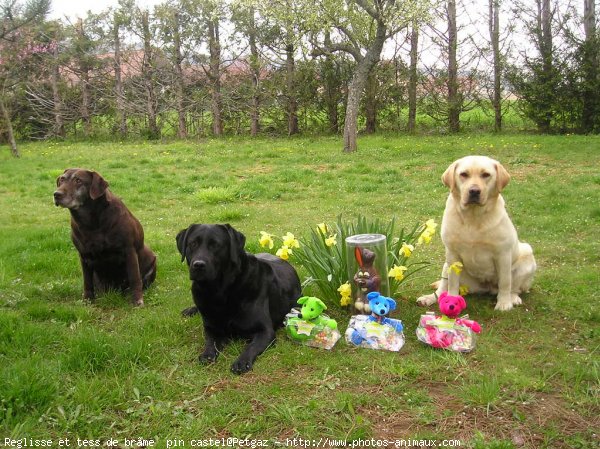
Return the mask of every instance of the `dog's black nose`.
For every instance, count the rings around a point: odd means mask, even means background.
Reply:
[[[470,187],[468,191],[470,196],[473,197],[477,197],[479,196],[481,192],[480,188],[476,187]]]
[[[192,268],[200,271],[204,270],[206,267],[206,262],[202,260],[195,260],[192,264]]]
[[[64,193],[59,191],[55,191],[53,194],[55,200],[61,199],[64,195]]]

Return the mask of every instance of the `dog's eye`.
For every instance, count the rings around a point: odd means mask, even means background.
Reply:
[[[464,179],[468,178],[469,176],[470,175],[466,172],[461,172],[459,176]]]
[[[188,245],[190,249],[195,249],[198,245],[197,241],[193,240],[194,241],[191,241]]]
[[[490,173],[485,172],[481,174],[481,177],[485,179],[489,178],[491,176]]]
[[[74,182],[78,185],[81,185],[82,183],[81,179],[77,178],[74,178]]]

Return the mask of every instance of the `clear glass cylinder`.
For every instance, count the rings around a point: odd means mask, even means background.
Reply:
[[[346,240],[348,275],[352,287],[354,303],[353,307],[356,313],[363,314],[370,314],[371,312],[367,298],[367,294],[375,290],[385,296],[389,296],[389,284],[387,275],[388,271],[387,266],[387,251],[386,236],[382,234],[360,234],[347,237]]]

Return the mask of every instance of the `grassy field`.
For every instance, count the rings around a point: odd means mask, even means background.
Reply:
[[[598,448],[600,423],[599,343],[600,217],[600,138],[575,136],[465,135],[454,137],[399,137],[386,135],[360,138],[357,154],[342,154],[338,138],[230,139],[166,143],[41,143],[22,145],[22,159],[12,159],[5,147],[0,153],[0,439],[26,437],[52,439],[56,448],[59,438],[116,439],[123,448],[125,439],[156,439],[158,447],[166,447],[167,439],[179,439],[189,448],[193,439],[232,437],[269,440],[270,447],[294,437],[317,441],[327,437],[362,445],[359,439],[389,440],[389,448],[400,438],[460,440],[463,448]],[[483,324],[483,333],[473,354],[461,355],[432,349],[418,342],[413,331],[423,310],[414,303],[439,273],[444,249],[438,235],[418,257],[433,264],[406,286],[394,315],[405,323],[407,343],[400,353],[351,349],[342,341],[330,352],[297,346],[280,331],[277,344],[259,358],[252,372],[238,378],[228,368],[243,348],[241,343],[230,345],[216,364],[206,368],[196,363],[203,340],[200,317],[181,319],[179,311],[191,303],[190,282],[174,243],[176,232],[194,222],[229,222],[248,237],[247,249],[259,252],[259,231],[304,236],[319,222],[333,223],[340,214],[351,220],[358,214],[388,220],[395,216],[401,226],[411,227],[418,221],[441,217],[447,192],[439,180],[444,170],[455,158],[476,152],[498,158],[513,175],[504,195],[521,239],[532,244],[540,268],[531,293],[524,296],[524,305],[506,314],[494,311],[494,297],[467,297],[470,316]],[[147,242],[158,253],[158,281],[145,293],[145,307],[135,310],[120,294],[107,294],[91,305],[81,301],[81,276],[77,254],[70,240],[69,213],[52,205],[55,177],[73,165],[98,170],[144,225]],[[332,308],[344,330],[348,313]]]

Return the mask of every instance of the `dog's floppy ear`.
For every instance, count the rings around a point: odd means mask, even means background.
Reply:
[[[455,184],[455,173],[457,162],[454,162],[446,169],[441,178],[444,185],[450,189],[452,191],[454,190]]]
[[[503,165],[496,161],[495,165],[497,174],[497,189],[500,193],[509,182],[510,180],[510,175],[507,170],[503,167]]]
[[[232,261],[237,265],[244,253],[245,242],[246,240],[245,236],[240,232],[236,230],[229,224],[222,225],[229,235],[230,239],[230,256]]]
[[[187,243],[187,239],[190,232],[195,225],[191,225],[187,228],[182,230],[178,233],[176,237],[177,247],[181,255],[181,263],[185,260],[186,255]]]
[[[108,183],[99,173],[95,172],[89,171],[92,177],[92,182],[89,191],[90,199],[95,200],[105,194],[106,190],[108,187]]]
[[[396,301],[391,298],[387,298],[387,301],[389,305],[389,308],[390,312],[394,310],[396,310]]]

